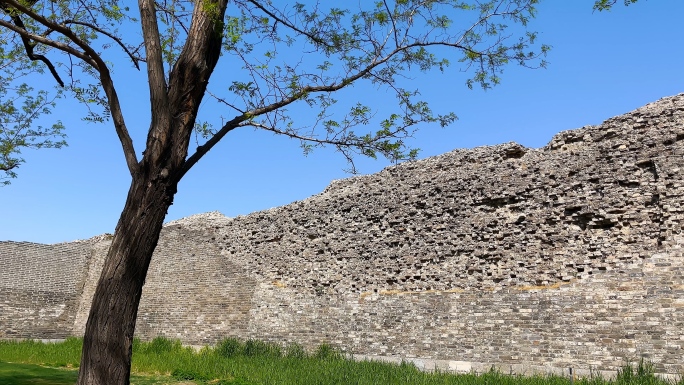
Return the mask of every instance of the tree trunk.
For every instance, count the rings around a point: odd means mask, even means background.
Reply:
[[[131,144],[123,143],[132,176],[131,186],[95,292],[85,331],[78,385],[129,385],[133,338],[142,289],[153,252],[158,242],[164,218],[176,192],[177,183],[191,165],[185,165],[191,133],[210,77],[220,56],[224,16],[228,0],[197,1],[193,13],[192,20],[183,49],[170,74],[168,86],[165,79],[154,2],[150,0],[139,0],[144,39],[146,49],[152,118],[143,159],[138,164]],[[116,96],[113,90],[108,95]]]
[[[165,177],[157,177],[159,173],[142,172],[133,177],[125,205],[119,221],[95,292],[86,327],[78,380],[78,385],[129,385],[132,345],[137,315],[142,289],[153,252],[157,244],[167,210],[172,203],[177,183]]]

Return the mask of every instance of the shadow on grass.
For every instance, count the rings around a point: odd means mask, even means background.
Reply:
[[[8,363],[0,362],[0,384],[7,385],[64,385],[72,385],[76,382],[78,373],[77,370],[71,369],[50,368],[32,364],[26,364]]]
[[[77,369],[67,368],[58,368],[48,367],[32,364],[27,364],[0,362],[0,384],[5,385],[74,385],[77,380],[78,373]],[[133,375],[131,378],[131,385],[151,385],[174,384],[194,384],[191,382],[180,382],[169,377],[156,377]]]

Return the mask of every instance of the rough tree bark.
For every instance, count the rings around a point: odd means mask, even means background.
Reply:
[[[93,300],[85,333],[82,359],[78,379],[78,384],[128,384],[129,380],[133,339],[138,307],[146,274],[159,237],[167,209],[171,205],[175,191],[175,184],[164,180],[151,178],[146,174],[134,178],[105,263]]]
[[[162,59],[159,35],[153,0],[140,0],[141,21],[145,43],[152,114],[152,120],[143,157],[139,163],[128,161],[132,179],[127,199],[116,229],[95,293],[87,322],[78,381],[78,385],[129,385],[133,338],[139,302],[148,268],[162,228],[163,221],[175,195],[178,182],[184,173],[190,137],[194,126],[198,109],[206,90],[209,78],[217,63],[221,51],[222,23],[228,0],[219,0],[215,2],[197,1],[186,43],[176,64],[169,75],[169,83],[167,87]],[[133,149],[124,145],[127,159],[136,159]],[[118,108],[113,108],[112,113],[116,115]]]

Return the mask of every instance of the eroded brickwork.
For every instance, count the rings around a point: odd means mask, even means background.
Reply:
[[[560,133],[544,149],[527,149],[512,143],[497,146],[455,151],[433,158],[389,168],[377,174],[338,181],[321,194],[301,202],[235,219],[222,230],[224,254],[255,268],[255,273],[303,289],[328,293],[349,291],[483,289],[523,285],[547,285],[579,279],[643,259],[658,249],[672,245],[681,231],[683,182],[682,170],[684,127],[684,98],[676,97],[612,119],[599,126]]]
[[[493,364],[505,370],[523,371],[522,367],[614,370],[628,360],[646,356],[664,373],[684,372],[684,268],[682,224],[684,217],[684,181],[680,167],[684,160],[684,95],[666,98],[598,125],[560,133],[545,148],[529,149],[513,143],[451,152],[437,157],[387,168],[380,173],[333,182],[322,194],[282,207],[231,219],[212,213],[182,219],[165,226],[145,284],[136,333],[143,338],[165,335],[191,344],[212,343],[229,336],[315,345],[326,342],[363,356],[417,357],[446,363],[444,369],[486,368]],[[109,241],[102,237],[90,242],[87,254],[73,253],[73,270],[59,277],[49,276],[44,282],[56,281],[54,287],[75,287],[81,301],[65,288],[64,323],[54,323],[55,335],[82,333],[89,304]],[[27,319],[39,320],[36,311],[27,318],[14,310],[0,314],[1,327],[42,339],[47,330],[27,326]],[[48,290],[34,279],[13,281],[0,295],[0,305],[32,302],[16,290]],[[16,243],[0,243],[0,272],[17,270]],[[39,255],[52,246],[24,244]],[[28,269],[32,278],[43,269]],[[3,282],[16,273],[6,273]]]

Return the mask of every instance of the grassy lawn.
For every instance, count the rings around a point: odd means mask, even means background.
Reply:
[[[564,377],[550,376],[523,377],[506,375],[496,371],[480,374],[425,373],[410,364],[394,364],[374,362],[356,362],[341,355],[331,348],[324,345],[314,352],[308,352],[296,345],[285,348],[257,341],[226,340],[212,348],[206,347],[199,351],[183,346],[177,341],[158,338],[150,342],[136,341],[134,345],[131,383],[135,385],[179,384],[218,385],[390,385],[396,384],[429,385],[571,385],[570,379]],[[70,339],[60,344],[47,344],[29,341],[20,342],[0,341],[0,385],[49,384],[75,384],[80,356],[81,340]],[[573,381],[577,385],[673,385],[654,376],[650,366],[644,362],[636,367],[625,366],[615,380],[609,381],[598,377]],[[676,385],[684,385],[684,380],[679,380]]]

